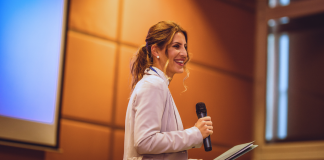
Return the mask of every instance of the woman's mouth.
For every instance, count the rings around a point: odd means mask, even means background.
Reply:
[[[175,60],[175,61],[178,65],[183,66],[184,64],[184,60]]]

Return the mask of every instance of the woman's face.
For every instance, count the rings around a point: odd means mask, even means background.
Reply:
[[[172,76],[176,73],[183,73],[184,71],[184,64],[186,61],[188,57],[187,56],[187,46],[185,37],[183,33],[181,32],[177,32],[174,36],[173,40],[168,48],[166,48],[168,53],[169,62],[168,66],[166,70],[166,74],[170,77],[174,77]],[[161,54],[164,56],[161,56],[161,60],[163,59],[166,63],[167,58],[165,54]]]

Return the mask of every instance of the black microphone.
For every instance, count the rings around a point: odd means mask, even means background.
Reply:
[[[197,112],[198,119],[204,117],[208,116],[207,115],[207,112],[205,104],[202,102],[200,102],[196,104],[196,114]],[[212,150],[211,140],[210,139],[210,135],[203,140],[205,151],[207,152]]]

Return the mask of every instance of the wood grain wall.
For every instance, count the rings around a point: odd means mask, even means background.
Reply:
[[[185,129],[193,126],[197,120],[195,112],[195,103],[204,101],[214,124],[214,133],[211,137],[213,148],[211,152],[206,153],[203,148],[189,150],[189,158],[202,158],[206,160],[215,158],[223,152],[235,145],[252,141],[252,116],[252,105],[255,23],[255,14],[250,10],[246,10],[231,4],[216,0],[206,0],[202,1],[190,0],[87,0],[71,0],[69,18],[66,62],[60,138],[60,142],[63,153],[46,152],[40,159],[53,160],[69,160],[74,159],[83,160],[96,159],[94,160],[122,159],[123,155],[124,129],[124,120],[130,92],[130,80],[129,65],[130,59],[140,45],[145,44],[145,37],[150,26],[162,20],[172,20],[179,24],[188,31],[188,48],[193,58],[189,65],[190,73],[190,78],[185,82],[188,87],[188,91],[181,94],[184,89],[182,81],[186,74],[175,76],[169,87],[179,110]],[[251,159],[249,154],[240,159],[244,160]],[[0,152],[0,157],[4,153]]]

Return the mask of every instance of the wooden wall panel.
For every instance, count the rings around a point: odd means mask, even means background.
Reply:
[[[113,158],[113,160],[121,160],[123,159],[124,149],[124,134],[125,134],[124,130],[115,130],[114,133],[114,139],[113,146],[114,146],[112,150]]]
[[[124,45],[121,45],[120,54],[119,64],[119,68],[117,92],[117,100],[115,122],[116,125],[124,127],[125,125],[125,120],[126,112],[130,95],[131,89],[131,82],[132,78],[130,72],[130,63],[132,56],[136,53],[137,49],[137,48]]]
[[[85,33],[114,40],[117,38],[117,34],[118,10],[119,0],[71,0],[70,5],[69,24],[69,28],[75,30],[81,31]]]
[[[184,75],[175,75],[169,87],[175,101],[183,122],[185,128],[193,127],[198,118],[197,117],[195,107],[196,103],[201,102],[205,102],[207,109],[207,114],[212,117],[214,133],[211,137],[212,144],[231,146],[252,141],[252,125],[251,127],[252,119],[252,83],[227,75],[193,64],[189,65],[190,71],[190,76],[185,82],[188,87],[188,91],[180,94],[184,89],[182,83],[182,79]]]
[[[110,128],[96,125],[89,124],[81,122],[66,120],[63,119],[61,122],[60,145],[63,153],[59,153],[47,152],[46,155],[46,160],[92,160],[90,159],[97,160],[107,160],[109,156],[109,150],[111,149],[110,140],[110,135],[111,133]]]
[[[203,23],[203,20],[199,20],[200,11],[194,6],[191,0],[182,1],[184,0],[174,1],[167,0],[161,1],[154,1],[138,0],[140,1],[125,0],[124,3],[122,24],[121,31],[122,31],[121,36],[121,41],[125,43],[130,43],[138,46],[145,44],[145,38],[150,27],[160,21],[167,20],[171,20],[181,24],[179,25],[185,25],[182,23],[188,22],[190,16],[194,20],[198,20],[197,23]],[[188,16],[185,15],[188,14]]]
[[[125,0],[123,11],[121,42],[139,46],[145,43],[145,38],[149,28],[158,22],[164,20],[171,20],[176,22],[189,32],[188,45],[189,51],[193,53],[193,62],[231,72],[249,77],[253,77],[253,64],[254,50],[253,45],[254,41],[254,14],[219,1],[211,0],[198,1],[190,0],[183,0],[173,1],[169,0],[163,1],[154,1],[138,0],[140,1]]]
[[[110,123],[111,121],[112,100],[113,92],[113,80],[115,64],[116,45],[117,44],[75,32],[69,30],[68,38],[68,42],[65,71],[63,102],[63,116],[79,118],[80,119],[94,121],[104,123]]]

